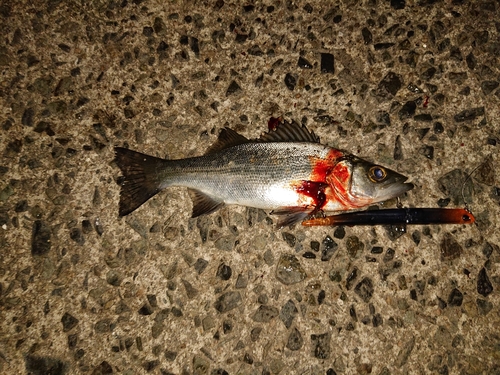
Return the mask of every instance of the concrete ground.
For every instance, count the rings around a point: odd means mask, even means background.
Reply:
[[[498,173],[500,138],[500,4],[496,1],[375,0],[328,2],[273,0],[252,2],[115,0],[90,2],[53,0],[0,2],[0,153],[0,373],[5,374],[370,374],[500,374],[500,236],[500,185]],[[113,146],[123,146],[159,157],[178,158],[200,155],[214,142],[225,125],[252,139],[266,131],[271,117],[304,123],[330,146],[343,149],[406,174],[416,186],[400,199],[405,207],[464,207],[464,197],[477,219],[474,225],[428,225],[403,228],[369,227],[294,227],[277,230],[268,212],[231,205],[205,218],[190,219],[192,205],[185,188],[170,188],[127,217],[118,217],[120,171],[113,161]],[[393,199],[382,207],[396,207]]]

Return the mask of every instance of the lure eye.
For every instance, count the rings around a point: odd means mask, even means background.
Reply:
[[[383,181],[386,177],[387,173],[385,169],[379,166],[374,166],[369,169],[368,174],[369,179],[373,182],[379,182]]]

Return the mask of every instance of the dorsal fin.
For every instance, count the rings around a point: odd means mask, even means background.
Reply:
[[[303,125],[301,125],[294,121],[290,122],[279,123],[275,130],[270,130],[269,132],[262,134],[258,141],[261,142],[305,142],[318,143],[320,142],[319,137],[316,136],[314,132],[310,131]]]
[[[320,141],[319,137],[313,132],[308,130],[304,125],[301,125],[294,121],[280,123],[275,129],[261,135],[259,139],[254,140],[250,140],[231,129],[226,127],[222,129],[216,142],[206,150],[205,155],[215,153],[221,150],[243,144],[253,142],[302,142],[319,143]]]
[[[224,149],[246,143],[250,142],[249,140],[235,131],[226,127],[221,130],[221,131],[217,140],[213,145],[209,147],[205,153],[205,155],[217,152]]]

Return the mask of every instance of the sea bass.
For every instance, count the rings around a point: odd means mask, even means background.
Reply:
[[[405,183],[407,177],[382,166],[371,163],[345,152],[319,143],[319,138],[305,127],[293,122],[285,122],[254,140],[250,140],[228,128],[223,128],[217,140],[203,156],[172,160],[158,158],[115,146],[115,162],[122,171],[119,216],[128,215],[160,191],[171,186],[188,187],[193,204],[192,217],[212,213],[226,204],[234,204],[270,210],[272,214],[279,215],[278,227],[282,227],[302,220],[319,212],[342,211],[359,208],[396,197],[413,188],[412,183]]]

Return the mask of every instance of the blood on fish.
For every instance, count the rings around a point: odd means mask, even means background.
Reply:
[[[312,169],[310,180],[315,181],[326,182],[327,177],[329,176],[335,167],[338,159],[343,156],[343,153],[340,151],[332,149],[327,154],[326,158],[318,158],[312,157],[310,158]]]
[[[279,125],[282,121],[283,120],[282,117],[274,118],[276,117],[271,117],[268,121],[268,127],[269,131],[273,131],[276,130]]]
[[[304,182],[297,188],[297,192],[301,193],[314,199],[316,210],[318,210],[325,206],[327,202],[332,200],[341,201],[333,192],[345,192],[345,182],[350,178],[350,170],[343,164],[337,163],[344,155],[340,150],[331,149],[325,158],[310,157],[312,171],[310,175],[310,180]]]
[[[328,183],[323,182],[304,180],[294,189],[299,193],[303,194],[313,199],[315,208],[315,211],[320,210],[326,203],[326,197],[325,190],[328,186]]]
[[[350,180],[349,179],[351,175],[351,173],[349,169],[346,165],[342,164],[337,164],[331,173],[331,177],[333,177],[343,186],[341,187],[345,187],[346,182]]]
[[[310,176],[310,181],[315,181],[326,182],[326,178],[331,172],[334,166],[330,160],[326,159],[319,159],[313,158],[312,163],[312,170]]]
[[[351,173],[348,167],[344,164],[338,163],[332,171],[328,177],[328,182],[331,186],[332,196],[333,197],[329,199],[335,199],[338,203],[342,204],[346,208],[350,208],[354,207],[353,202],[350,202],[348,192]]]

